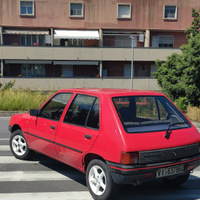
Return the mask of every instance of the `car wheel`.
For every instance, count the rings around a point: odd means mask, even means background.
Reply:
[[[190,175],[190,173],[186,173],[188,174],[181,175],[174,178],[163,178],[163,182],[171,186],[178,186],[186,182],[188,179]]]
[[[114,182],[109,171],[108,167],[105,162],[95,159],[90,162],[87,168],[86,175],[86,180],[88,188],[92,196],[95,200],[109,200],[113,199],[116,195],[118,190],[117,189],[118,185]]]
[[[22,132],[19,128],[18,130],[16,130],[11,134],[10,139],[10,148],[12,153],[16,158],[24,160],[27,159],[31,158],[33,156],[34,152],[33,150],[29,149],[28,145]]]

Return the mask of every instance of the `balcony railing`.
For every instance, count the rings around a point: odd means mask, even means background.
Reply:
[[[14,59],[29,60],[27,59],[34,60],[84,60],[105,61],[131,61],[132,57],[132,48],[123,48],[117,47],[119,48],[99,47],[71,47],[49,46],[0,46],[0,59]],[[177,48],[134,48],[134,61],[155,61],[159,58],[162,62],[166,60],[168,56],[175,52],[180,54],[181,50]]]

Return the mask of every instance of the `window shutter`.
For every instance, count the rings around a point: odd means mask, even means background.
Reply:
[[[172,36],[159,36],[159,44],[172,44],[173,46],[174,41],[174,37]]]
[[[152,47],[158,47],[158,37],[160,36],[152,36]]]

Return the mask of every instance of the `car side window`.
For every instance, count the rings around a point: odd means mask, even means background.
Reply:
[[[41,117],[53,120],[59,121],[65,107],[69,100],[72,95],[72,93],[59,93],[56,95],[51,99],[47,102],[47,103],[42,109],[39,115]]]
[[[68,110],[64,119],[64,122],[76,125],[85,126],[93,128],[97,128],[99,123],[99,111],[99,106],[98,104],[99,100],[95,97],[83,95],[78,94],[73,101],[70,106]],[[92,117],[96,117],[97,119],[93,121]]]
[[[96,129],[99,129],[99,99],[96,99],[96,100],[90,112],[87,122],[86,126],[89,127]]]

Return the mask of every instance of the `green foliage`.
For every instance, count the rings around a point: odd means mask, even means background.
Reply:
[[[154,76],[164,92],[167,93],[172,100],[177,100],[181,97],[186,98],[185,100],[193,106],[200,106],[200,34],[197,30],[199,29],[200,25],[200,18],[198,13],[193,9],[193,15],[195,16],[193,24],[187,31],[189,39],[187,44],[181,46],[182,53],[181,55],[175,53],[168,57],[166,62],[162,62],[158,59],[156,62],[157,71],[155,72]],[[192,33],[192,35],[189,34]]]
[[[199,12],[197,11],[193,8],[192,9],[192,17],[194,18],[190,27],[186,29],[185,34],[186,32],[186,38],[189,39],[193,36],[195,37],[197,34],[200,28],[200,13],[199,15],[200,10],[199,8]]]
[[[186,113],[187,110],[188,100],[186,97],[179,97],[176,101],[175,103],[180,110],[184,113]]]
[[[2,89],[2,91],[8,90],[9,89],[13,87],[15,83],[15,79],[13,82],[11,81],[10,80],[7,84],[6,82]],[[2,83],[0,87],[1,88],[2,87]]]
[[[42,104],[54,93],[53,91],[46,93],[41,92],[43,91],[36,91],[17,89],[18,90],[6,89],[8,90],[0,91],[0,110],[3,111],[28,111],[31,109],[39,109]]]

